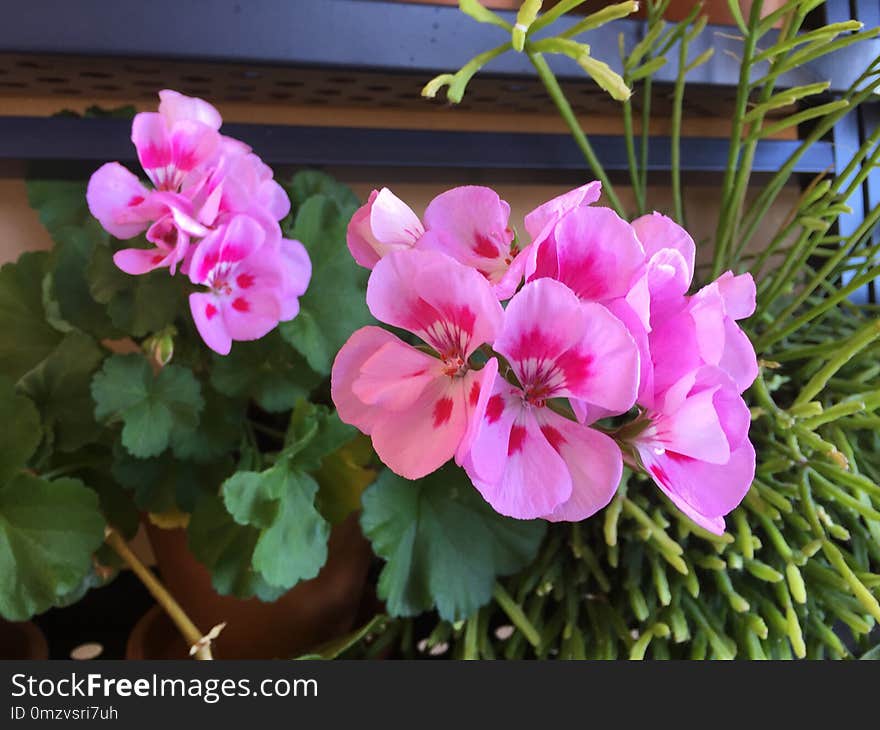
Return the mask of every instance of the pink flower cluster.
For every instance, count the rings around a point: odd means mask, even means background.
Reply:
[[[756,354],[737,323],[755,310],[755,290],[751,276],[727,274],[690,296],[696,248],[688,232],[658,212],[628,223],[608,208],[593,206],[601,192],[595,181],[548,202],[526,216],[524,223],[531,242],[522,246],[509,224],[509,205],[486,187],[460,187],[441,194],[429,204],[422,219],[387,189],[375,193],[353,217],[348,230],[348,245],[356,261],[371,270],[366,303],[378,321],[414,334],[423,344],[413,346],[381,327],[366,327],[354,333],[337,356],[332,373],[332,395],[341,418],[371,436],[377,455],[395,472],[412,480],[427,475],[453,457],[495,511],[515,518],[578,522],[606,506],[619,486],[624,462],[647,473],[683,513],[714,534],[724,532],[724,515],[741,502],[754,476],[755,453],[748,439],[750,413],[741,396],[757,375]],[[599,428],[597,420],[629,413],[626,424],[614,430]]]
[[[220,354],[228,354],[233,340],[253,340],[264,336],[280,322],[294,318],[299,310],[298,297],[305,293],[311,274],[311,264],[303,244],[282,237],[279,221],[287,215],[291,205],[285,192],[273,178],[272,170],[246,145],[219,132],[222,121],[216,108],[202,100],[167,90],[161,91],[158,113],[138,113],[132,123],[132,137],[141,165],[153,186],[149,189],[133,174],[117,162],[105,164],[92,175],[86,192],[90,211],[110,234],[120,239],[130,239],[144,232],[152,248],[130,248],[118,251],[113,260],[124,272],[135,275],[166,267],[173,276],[178,268],[206,290],[190,294],[190,305],[195,324],[206,344]]]

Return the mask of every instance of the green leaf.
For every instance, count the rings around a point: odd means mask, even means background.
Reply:
[[[199,416],[204,404],[198,382],[189,370],[180,366],[170,365],[164,368],[154,377],[149,364],[143,356],[136,354],[111,356],[92,380],[91,392],[96,405],[95,416],[100,421],[119,418],[123,421],[122,442],[131,454],[140,458],[147,458],[161,454],[168,446],[173,433],[194,429],[199,424]]]
[[[154,513],[164,513],[176,510],[191,512],[201,491],[215,491],[231,469],[231,462],[224,460],[202,466],[189,461],[181,461],[166,453],[159,457],[144,459],[134,457],[121,447],[117,447],[113,453],[112,475],[117,482],[128,489],[132,490],[135,503],[140,509]]]
[[[366,284],[368,272],[356,264],[347,249],[346,230],[351,211],[342,210],[334,200],[324,195],[315,195],[307,200],[298,210],[292,236],[302,242],[308,251],[312,264],[312,277],[307,291],[300,299],[301,311],[296,318],[280,325],[281,333],[290,344],[305,357],[312,369],[324,375],[328,374],[337,352],[354,331],[372,321],[365,300]]]
[[[28,180],[26,184],[29,204],[38,212],[40,221],[57,243],[61,242],[57,236],[70,227],[80,227],[97,223],[90,214],[86,198],[87,183],[80,181],[54,180]]]
[[[54,264],[52,276],[52,285],[54,297],[58,304],[60,315],[68,323],[91,334],[99,339],[120,337],[121,333],[112,323],[105,305],[97,301],[90,292],[89,265],[96,247],[103,247],[99,234],[91,234],[87,228],[66,228],[60,232],[56,240],[57,245],[54,255]]]
[[[348,186],[343,184],[324,172],[312,170],[305,170],[297,173],[291,178],[290,182],[283,185],[291,200],[292,207],[296,212],[311,196],[322,195],[333,200],[337,205],[343,216],[349,218],[354,211],[359,207],[360,203],[357,197]]]
[[[271,586],[251,567],[251,560],[261,532],[255,528],[237,524],[224,507],[222,500],[218,496],[205,494],[200,497],[193,512],[187,529],[189,546],[196,558],[208,568],[211,573],[213,587],[222,595],[234,595],[240,598],[256,597],[267,602],[277,600],[286,589]]]
[[[39,410],[52,447],[65,451],[75,451],[96,438],[99,432],[99,427],[94,418],[90,385],[93,374],[104,357],[104,353],[91,337],[74,330],[64,338],[48,357],[23,377],[20,384],[22,389],[34,402]]]
[[[379,596],[385,601],[390,614],[396,616],[412,616],[436,607],[443,620],[461,621],[489,602],[496,576],[512,574],[527,565],[535,556],[547,528],[543,521],[518,521],[496,514],[485,502],[459,468],[449,465],[421,480],[408,481],[386,470],[364,494],[361,522],[365,535],[370,539],[375,553],[386,560],[378,585]]]
[[[291,347],[285,343],[277,332],[272,332],[265,337],[253,342],[236,342],[229,355],[225,357],[214,355],[210,383],[221,393],[227,396],[252,398],[264,410],[272,412],[289,410],[301,399],[305,398],[322,380]]]
[[[222,397],[210,388],[203,387],[205,406],[200,416],[198,429],[182,430],[174,435],[171,444],[175,456],[180,459],[208,463],[232,452],[240,442],[244,415],[244,407],[242,403]]]
[[[291,468],[286,458],[264,472],[239,472],[223,483],[222,492],[226,507],[237,523],[261,529],[253,554],[252,566],[268,584],[289,590],[301,580],[314,579],[326,561],[330,526],[313,505],[319,487],[314,479],[300,470]]]
[[[369,437],[359,434],[355,439],[324,459],[319,470],[314,475],[320,486],[316,502],[319,511],[333,525],[341,523],[348,515],[361,508],[361,494],[376,479],[376,470],[370,468],[374,455]]]
[[[51,607],[55,602],[76,589],[91,569],[91,555],[103,543],[105,523],[99,511],[97,495],[77,480],[64,478],[51,482],[26,474],[20,474],[0,487],[0,615],[12,621],[24,620]]]
[[[286,439],[285,453],[292,458],[295,466],[303,471],[312,472],[320,468],[323,459],[352,440],[358,432],[354,427],[342,422],[336,412],[323,405],[318,405],[304,401],[300,401],[291,415],[291,420]]]
[[[49,256],[46,252],[30,252],[22,255],[17,262],[4,265],[0,270],[0,331],[4,334],[0,341],[0,374],[16,380],[48,356],[62,338],[62,334],[47,322],[42,297],[42,282],[48,268]]]
[[[94,248],[87,270],[90,295],[98,302],[106,305],[112,325],[132,337],[142,337],[162,329],[171,324],[180,313],[186,310],[185,294],[188,286],[180,276],[172,277],[167,270],[161,269],[139,276],[131,276],[118,269],[112,259],[113,252],[107,247],[99,246]]]
[[[32,456],[40,442],[42,433],[39,414],[33,403],[25,396],[16,394],[12,383],[8,378],[0,377],[0,420],[3,424],[3,437],[0,441],[0,483],[5,482],[26,464],[27,460]]]

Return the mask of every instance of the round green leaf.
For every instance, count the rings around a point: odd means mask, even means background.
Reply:
[[[0,614],[10,621],[24,620],[47,609],[78,587],[90,570],[92,553],[103,543],[105,524],[99,509],[97,495],[77,480],[65,478],[50,482],[22,472],[0,488]]]
[[[0,442],[0,483],[4,482],[24,466],[27,461],[33,454],[40,442],[42,433],[39,414],[33,403],[27,397],[16,394],[12,383],[9,379],[0,377],[0,420],[3,424],[4,434]]]
[[[173,365],[166,366],[155,377],[146,359],[138,354],[110,356],[92,381],[91,391],[95,404],[95,417],[100,421],[115,418],[123,420],[122,443],[131,454],[140,458],[147,458],[161,454],[168,447],[172,433],[195,429],[199,422],[199,415],[204,405],[200,385],[191,372],[184,367]]]
[[[44,252],[24,253],[15,263],[10,263],[0,267],[0,332],[4,333],[0,341],[0,374],[17,380],[51,353],[62,337],[62,333],[52,327],[47,321],[42,298],[42,282],[48,266],[48,254]]]
[[[490,600],[496,577],[515,573],[533,560],[545,533],[546,525],[543,521],[520,521],[498,515],[488,506],[460,469],[450,464],[420,481],[409,481],[386,470],[364,494],[361,524],[377,555],[387,560],[378,584],[379,595],[386,603],[389,613],[396,616],[412,616],[435,607],[444,620],[457,621],[468,617]]]

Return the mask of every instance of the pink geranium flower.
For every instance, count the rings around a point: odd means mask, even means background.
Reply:
[[[649,301],[644,275],[646,268],[644,250],[631,226],[609,208],[584,206],[568,207],[579,198],[572,191],[568,200],[554,206],[561,214],[554,224],[550,217],[537,248],[535,269],[529,280],[549,278],[562,282],[582,300],[603,304],[626,325],[640,350],[640,382],[644,384],[650,380],[650,363],[647,346],[647,325]],[[585,404],[575,401],[572,405],[580,421],[591,421],[609,414],[601,410],[587,408]],[[598,193],[598,189],[588,187],[581,193],[587,201]]]
[[[209,291],[190,294],[190,307],[198,331],[207,345],[220,354],[228,354],[233,340],[254,340],[263,337],[281,321],[292,318],[299,311],[295,298],[305,290],[310,272],[307,256],[298,242],[268,240],[264,229],[251,218],[242,215],[235,217],[226,225],[213,231],[197,247],[190,266],[189,275],[193,283],[207,286]],[[284,252],[286,248],[292,249],[293,255]]]
[[[514,232],[509,225],[510,205],[489,188],[480,186],[463,186],[454,188],[435,197],[426,209],[424,218],[427,231],[419,243],[419,247],[439,250],[482,273],[493,287],[497,298],[503,300],[511,298],[522,281],[529,252],[519,248],[515,241]]]
[[[132,140],[136,147],[140,163],[157,190],[177,192],[183,188],[190,175],[214,155],[220,144],[219,128],[222,122],[219,112],[210,104],[200,99],[187,97],[170,90],[164,90],[159,93],[160,101],[158,112],[141,112],[134,117],[132,128]]]
[[[751,342],[735,321],[751,316],[755,308],[755,284],[750,274],[735,276],[729,271],[690,297],[685,298],[677,311],[669,308],[663,318],[655,324],[649,337],[655,390],[660,392],[671,386],[683,371],[695,370],[703,365],[717,366],[731,377],[740,393],[749,387],[758,374],[757,358]]]
[[[583,302],[563,284],[545,278],[526,285],[509,303],[494,349],[506,358],[517,380],[517,385],[498,378],[465,466],[476,487],[497,512],[521,519],[581,520],[607,505],[616,490],[622,472],[622,456],[615,442],[605,434],[562,416],[550,407],[551,400],[569,398],[616,413],[626,412],[634,403],[638,385],[638,349],[623,324],[599,303]]]
[[[380,321],[416,334],[431,350],[413,347],[379,327],[366,327],[354,333],[335,358],[331,376],[332,396],[341,419],[371,436],[375,450],[386,465],[405,478],[416,479],[434,471],[455,455],[459,463],[469,448],[491,392],[498,364],[493,357],[478,371],[471,365],[471,357],[482,344],[493,342],[500,327],[503,312],[487,281],[477,272],[435,251],[391,251],[375,265],[368,284],[367,303],[373,315]]]
[[[706,366],[685,374],[663,393],[657,396],[654,407],[644,413],[649,425],[634,439],[633,444],[644,467],[660,488],[681,511],[699,525],[716,534],[723,534],[725,527],[724,516],[739,504],[751,485],[755,470],[755,451],[747,437],[750,420],[749,409],[738,393],[738,386],[719,368]]]
[[[424,226],[413,211],[386,187],[379,191],[372,191],[366,204],[357,210],[352,217],[347,230],[347,241],[350,252],[357,263],[365,268],[372,269],[381,258],[392,251],[412,248],[424,233]]]

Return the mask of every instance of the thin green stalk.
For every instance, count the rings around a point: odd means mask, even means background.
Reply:
[[[534,626],[529,620],[521,608],[503,587],[500,583],[496,583],[493,590],[493,596],[495,600],[511,621],[525,637],[533,647],[538,648],[541,642],[540,635]]]
[[[541,54],[529,51],[528,56],[538,75],[569,129],[584,157],[593,172],[602,183],[603,191],[608,198],[612,208],[622,217],[626,217],[626,213],[604,169],[596,156],[594,151],[555,76],[546,61]]]
[[[674,87],[672,110],[670,143],[671,147],[671,180],[675,218],[680,225],[686,227],[685,213],[682,199],[681,176],[681,131],[686,70],[690,36],[688,32],[683,33],[679,42],[679,48],[678,71]]]
[[[762,0],[757,0],[753,5],[748,24],[748,32],[745,38],[732,125],[727,162],[723,180],[719,219],[715,237],[711,278],[716,279],[726,264],[728,244],[731,234],[732,216],[739,216],[739,209],[733,211],[735,184],[742,143],[743,121],[746,114],[749,99],[751,64],[750,59],[754,57],[758,38],[756,29],[760,19]]]

